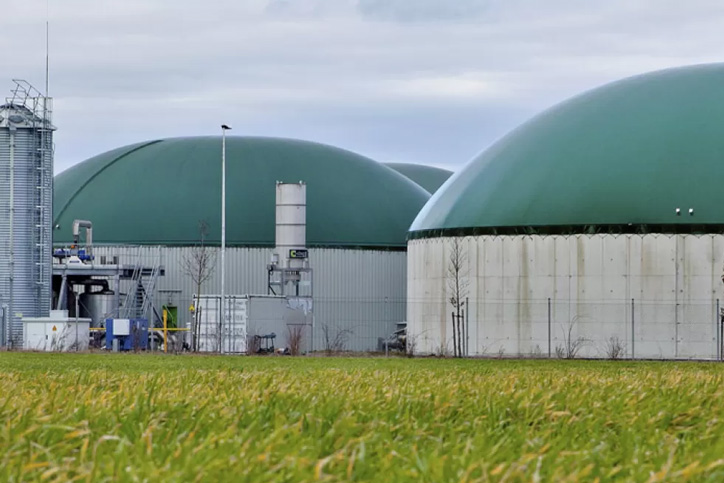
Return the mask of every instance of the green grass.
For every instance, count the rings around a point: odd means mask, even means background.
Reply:
[[[255,481],[526,481],[539,480],[722,481],[724,477],[724,364],[555,361],[356,359],[34,354],[0,353],[0,481]]]

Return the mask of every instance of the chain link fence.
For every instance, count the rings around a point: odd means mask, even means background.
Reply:
[[[720,301],[687,301],[683,303],[645,300],[597,301],[550,299],[537,300],[489,301],[474,304],[469,298],[461,303],[459,319],[456,309],[446,302],[409,301],[408,344],[419,354],[456,354],[459,349],[466,356],[554,357],[565,358],[691,359],[722,360],[723,331]]]

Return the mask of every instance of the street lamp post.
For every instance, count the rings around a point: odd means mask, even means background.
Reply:
[[[219,330],[218,344],[219,352],[222,352],[222,346],[223,340],[222,335],[225,324],[226,317],[225,290],[225,255],[226,233],[226,131],[231,129],[227,124],[221,124],[222,134],[222,185],[221,194],[222,198],[221,217],[221,300]]]

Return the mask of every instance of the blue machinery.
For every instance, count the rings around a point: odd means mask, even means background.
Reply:
[[[106,350],[113,350],[114,340],[117,340],[117,350],[123,351],[140,350],[146,350],[148,347],[148,334],[149,330],[148,319],[117,319],[109,318],[105,320],[106,332]]]

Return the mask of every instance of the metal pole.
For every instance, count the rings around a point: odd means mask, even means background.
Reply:
[[[9,309],[7,304],[2,304],[2,318],[0,321],[0,325],[2,326],[2,330],[0,332],[0,347],[4,347],[7,343],[6,339],[7,333],[6,333],[8,326],[7,322],[8,320]]]
[[[722,360],[722,349],[721,351],[722,343],[722,330],[724,326],[721,315],[721,307],[719,303],[719,299],[716,299],[716,318],[717,332],[716,330],[717,340],[716,346],[717,354],[717,359]]]
[[[163,310],[163,322],[164,344],[164,353],[167,353],[167,338],[168,334],[167,317],[167,310],[165,307]]]
[[[633,297],[631,300],[631,356],[632,360],[635,359],[635,303]]]
[[[75,299],[75,321],[76,337],[75,341],[76,351],[78,351],[78,347],[79,341],[78,337],[79,309],[79,298],[78,293],[74,291]]]
[[[221,320],[219,326],[219,350],[222,351],[221,342],[222,344],[223,325],[225,321],[225,243],[226,219],[226,198],[225,194],[226,184],[226,156],[225,129],[222,128],[222,197],[221,230],[221,303],[220,312]]]
[[[720,316],[720,306],[719,308],[720,302],[717,298],[716,303],[715,323],[716,337],[716,354],[717,360],[721,360],[721,344],[720,333],[718,329]]]
[[[222,185],[221,189],[222,193],[221,224],[221,300],[219,328],[218,345],[220,353],[222,350],[222,340],[223,328],[225,321],[225,255],[226,233],[226,150],[225,131],[231,128],[222,124]]]
[[[466,304],[467,310],[465,314],[466,337],[466,355],[469,356],[469,311],[470,313],[469,297],[466,297]]]
[[[548,356],[550,359],[552,355],[551,348],[551,298],[548,298]]]
[[[14,270],[15,266],[14,243],[14,221],[15,207],[14,196],[15,184],[14,180],[15,172],[15,132],[16,128],[10,127],[10,140],[9,193],[9,258],[8,262],[9,268],[9,316],[7,320],[8,327],[6,327],[7,333],[7,338],[6,343],[8,346],[14,344],[12,331],[16,312],[14,302]]]
[[[461,326],[461,354],[467,358],[467,346],[466,341],[467,335],[466,328],[464,322],[466,319],[466,308],[462,310],[462,315],[459,317],[463,319],[461,321],[459,318],[458,322]]]

